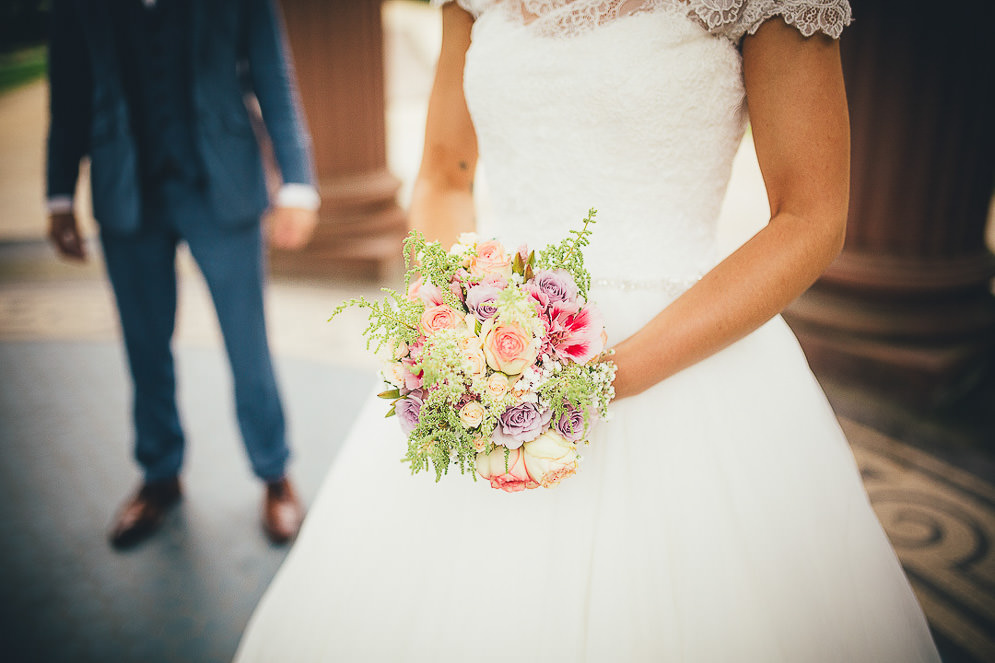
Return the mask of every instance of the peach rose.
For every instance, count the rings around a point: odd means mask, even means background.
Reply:
[[[471,259],[468,268],[471,274],[477,276],[483,276],[489,274],[499,274],[509,279],[511,275],[511,259],[505,254],[503,246],[496,239],[478,243],[476,249],[477,255]]]
[[[478,437],[473,440],[472,444],[475,450],[479,452],[484,451],[488,444],[488,440],[482,437]]]
[[[481,335],[484,340],[483,349],[488,365],[495,370],[511,375],[520,373],[528,366],[534,363],[538,354],[538,345],[534,336],[518,324],[510,323],[495,322],[491,318],[482,326]]]
[[[440,304],[426,308],[420,319],[420,325],[423,331],[426,335],[430,335],[438,331],[446,329],[456,329],[464,323],[462,314],[446,304]]]
[[[575,446],[551,428],[532,441],[526,442],[522,448],[526,468],[530,476],[542,486],[547,488],[556,485],[562,479],[575,473],[578,466],[577,455]]]
[[[486,393],[495,401],[502,399],[509,389],[509,382],[507,376],[501,373],[494,373],[487,379],[486,386]]]
[[[476,460],[476,468],[482,478],[489,481],[492,488],[500,489],[509,492],[516,492],[540,486],[529,474],[524,462],[524,455],[521,449],[511,450],[506,461],[504,447],[498,447],[488,454],[478,453]]]
[[[485,413],[483,406],[478,401],[468,401],[459,412],[459,417],[462,424],[469,429],[475,428],[482,423]]]

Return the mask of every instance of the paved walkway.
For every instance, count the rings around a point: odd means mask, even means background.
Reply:
[[[266,543],[257,525],[260,491],[246,467],[229,403],[227,369],[207,291],[186,255],[181,258],[181,306],[176,342],[183,417],[190,439],[185,504],[169,519],[164,534],[128,554],[113,553],[105,544],[104,531],[116,506],[138,479],[128,451],[128,383],[112,301],[97,255],[85,266],[60,264],[43,242],[44,217],[40,207],[47,89],[39,82],[0,97],[0,363],[3,373],[0,425],[5,460],[0,466],[0,520],[7,535],[0,559],[0,635],[6,661],[224,661],[230,657],[250,611],[286,552]],[[913,582],[948,662],[995,660],[995,500],[991,456],[946,444],[953,434],[908,423],[901,435],[886,435],[846,417],[843,421],[872,500]],[[351,312],[334,324],[324,323],[331,309],[346,296],[375,293],[375,284],[338,281],[301,283],[275,278],[268,295],[272,339],[296,453],[293,471],[306,500],[314,495],[360,400],[375,381],[359,336],[362,316]],[[386,4],[390,168],[405,182],[400,196],[404,202],[418,164],[426,97],[439,34],[437,14],[424,5],[393,0]],[[747,142],[738,159],[722,225],[729,246],[754,231],[766,212],[754,156]],[[830,389],[830,396],[848,412],[857,396]]]

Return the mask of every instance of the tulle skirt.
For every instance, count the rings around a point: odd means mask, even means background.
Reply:
[[[252,617],[237,654],[237,661],[588,661],[906,663],[939,660],[920,608],[866,496],[850,449],[789,328],[777,317],[750,336],[638,396],[612,404],[610,420],[601,423],[583,453],[580,472],[554,488],[507,494],[464,476],[412,476],[400,460],[406,444],[395,420],[384,418],[384,402],[371,395],[313,505],[296,544]],[[629,335],[666,302],[647,292],[593,292],[616,340]]]

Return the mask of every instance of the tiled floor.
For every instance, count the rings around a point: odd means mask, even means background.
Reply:
[[[225,399],[229,379],[222,351],[183,343],[178,350],[181,407],[188,436],[188,459],[184,476],[185,498],[158,537],[127,553],[115,553],[106,543],[105,530],[116,508],[139,479],[129,456],[128,387],[121,349],[114,340],[0,342],[4,386],[0,401],[0,437],[3,441],[4,461],[0,466],[0,517],[5,535],[0,558],[0,633],[4,661],[139,662],[209,662],[229,660],[252,609],[287,550],[269,545],[259,526],[261,487],[251,476],[235,428],[232,409]],[[291,471],[306,501],[312,499],[358,404],[374,381],[370,372],[281,356],[278,363],[296,455]]]

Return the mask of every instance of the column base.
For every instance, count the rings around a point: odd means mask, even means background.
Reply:
[[[402,241],[407,231],[406,213],[395,203],[399,181],[386,170],[361,175],[343,177],[321,183],[319,190],[322,201],[318,224],[308,245],[301,251],[272,251],[270,257],[272,271],[278,275],[306,277],[346,277],[387,281],[399,278],[403,268]]]
[[[880,301],[856,299],[851,295],[821,289],[817,285],[785,311],[784,317],[797,335],[815,375],[838,383],[858,386],[917,409],[935,410],[945,408],[967,397],[995,375],[995,297],[987,293],[952,300],[918,301]]]

